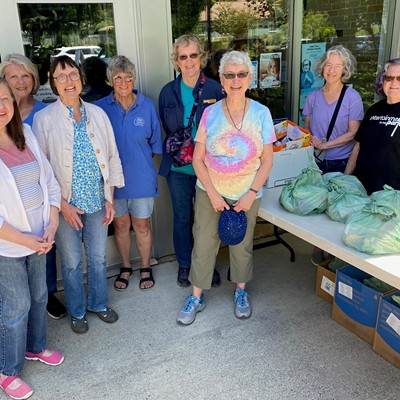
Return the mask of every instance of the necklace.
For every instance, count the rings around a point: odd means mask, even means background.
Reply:
[[[245,98],[245,102],[243,112],[242,118],[239,126],[236,125],[230,112],[226,98],[225,101],[226,109],[227,109],[229,116],[231,119],[233,125],[238,132],[238,134],[241,130],[243,125],[243,121],[245,116],[246,107],[247,103],[247,98]]]

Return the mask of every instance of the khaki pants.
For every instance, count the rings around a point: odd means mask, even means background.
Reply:
[[[193,232],[194,238],[194,246],[192,254],[192,262],[189,279],[194,286],[203,289],[210,289],[217,256],[219,250],[220,242],[218,231],[218,224],[221,213],[213,210],[211,203],[206,192],[196,186],[195,209]],[[253,239],[255,226],[261,199],[256,199],[253,203],[249,211],[245,213],[247,218],[247,228],[244,240],[240,243],[229,247],[231,281],[237,283],[243,283],[252,279],[253,273]],[[228,205],[236,202],[228,199]]]

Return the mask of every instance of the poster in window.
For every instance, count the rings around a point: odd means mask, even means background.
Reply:
[[[270,88],[279,87],[281,84],[281,59],[282,53],[266,53],[260,54],[260,88]]]
[[[299,123],[302,127],[304,123],[304,119],[302,112],[308,95],[314,90],[323,86],[324,82],[324,78],[318,75],[317,66],[317,62],[326,51],[326,42],[322,43],[303,43],[302,46],[301,65],[300,80],[300,88],[299,111]]]
[[[252,80],[249,86],[249,89],[257,88],[258,84],[258,61],[252,61],[253,69],[253,70]]]

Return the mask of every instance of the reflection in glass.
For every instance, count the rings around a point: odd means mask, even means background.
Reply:
[[[49,66],[53,58],[62,55],[66,55],[72,58],[80,64],[89,57],[98,57],[106,62],[117,53],[115,36],[113,7],[112,3],[100,3],[72,4],[51,3],[49,4],[18,4],[18,8],[25,54],[38,66],[41,84],[46,85],[48,78]],[[37,97],[45,101],[47,96],[51,102],[51,91],[44,86],[40,90]],[[44,94],[44,98],[40,97]]]

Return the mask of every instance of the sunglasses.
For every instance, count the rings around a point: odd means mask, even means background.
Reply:
[[[184,61],[188,59],[189,56],[192,59],[196,59],[200,56],[199,55],[198,53],[193,53],[188,56],[189,55],[182,55],[178,56],[178,60],[180,61]]]
[[[222,74],[225,78],[229,80],[233,80],[236,76],[240,79],[246,78],[248,76],[249,72],[247,70],[246,72],[232,73],[224,73]]]
[[[393,82],[391,81],[398,80],[396,81],[400,82],[400,76],[393,76],[385,75],[384,78],[384,80],[388,82]]]

